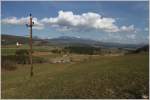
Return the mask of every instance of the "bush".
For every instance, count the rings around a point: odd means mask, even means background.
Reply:
[[[15,70],[17,68],[16,65],[15,60],[15,56],[10,55],[8,56],[1,56],[1,67],[2,69],[11,70]]]
[[[50,51],[53,53],[61,54],[62,51],[58,49],[54,49]]]
[[[29,56],[29,51],[25,49],[20,49],[22,50],[17,50],[16,53],[16,62],[19,64],[29,64],[30,61]]]
[[[1,67],[4,69],[9,70],[13,70],[17,68],[16,65],[17,64],[29,64],[30,62],[29,53],[27,49],[20,49],[22,50],[17,50],[15,54],[16,55],[5,55],[1,56]],[[47,62],[47,60],[43,58],[39,57],[33,57],[33,63],[42,63]]]
[[[19,64],[30,64],[30,60],[29,51],[24,49],[16,51],[16,62]],[[46,59],[39,57],[34,57],[36,56],[32,57],[33,63],[42,63],[46,62]],[[32,53],[33,53],[33,52],[32,51]]]

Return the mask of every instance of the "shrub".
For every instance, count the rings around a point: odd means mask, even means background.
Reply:
[[[15,70],[17,68],[16,65],[15,60],[15,56],[10,55],[8,56],[1,56],[1,67],[2,69],[11,70]]]
[[[62,51],[58,49],[54,49],[50,51],[53,53],[55,53],[60,54]]]
[[[29,64],[30,62],[29,51],[26,49],[23,49],[16,51],[16,62],[19,64]],[[42,63],[46,62],[46,59],[39,57],[32,56],[34,57],[32,57],[33,63]]]
[[[25,49],[20,49],[22,50],[17,50],[16,53],[16,62],[19,64],[28,64],[30,62],[29,55],[29,51]]]
[[[28,50],[24,49],[20,49],[22,50],[17,50],[15,54],[16,55],[5,55],[1,56],[1,68],[4,69],[9,70],[13,70],[17,68],[16,65],[17,64],[29,64],[30,62],[29,54]],[[33,57],[33,63],[42,63],[47,62],[47,60],[43,58],[39,57]]]

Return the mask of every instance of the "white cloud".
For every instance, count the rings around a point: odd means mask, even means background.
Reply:
[[[134,29],[134,25],[129,25],[131,26],[124,26],[120,27],[120,31],[129,32],[136,32],[135,27]]]
[[[123,26],[119,28],[120,27],[115,24],[116,20],[116,19],[109,17],[111,18],[105,17],[102,18],[102,16],[96,13],[91,12],[80,14],[82,15],[76,15],[72,13],[74,12],[68,11],[59,11],[57,17],[49,18],[45,18],[41,20],[41,22],[51,25],[55,25],[63,27],[64,30],[64,26],[68,28],[69,30],[69,28],[74,29],[74,28],[77,29],[77,28],[80,29],[92,29],[101,30],[107,32],[122,32],[122,31],[126,32],[130,32],[135,31],[134,25],[127,26]]]
[[[11,17],[3,19],[2,18],[2,23],[7,24],[21,25],[24,25],[29,23],[29,17],[15,18],[17,17]],[[44,28],[44,25],[41,23],[40,22],[37,18],[33,18],[34,26],[33,28],[35,29],[39,29],[39,30]]]
[[[57,17],[44,18],[40,20],[36,19],[38,18],[33,18],[33,20],[35,24],[35,29],[43,29],[45,24],[50,26],[53,27],[54,27],[60,31],[80,30],[89,30],[93,29],[108,32],[131,32],[135,31],[134,25],[126,26],[122,26],[120,27],[116,25],[116,19],[114,18],[108,17],[104,17],[97,13],[90,12],[84,13],[80,15],[75,14],[71,11],[59,11]],[[4,23],[11,24],[23,25],[27,23],[28,23],[29,17],[23,18],[25,17],[18,19],[15,17],[10,17],[12,18],[8,18],[2,19],[3,24]]]
[[[41,20],[41,22],[46,23],[50,25],[54,25],[63,26],[63,27],[65,26],[69,28],[77,28],[82,29],[86,28],[85,29],[89,28],[92,29],[103,30],[107,32],[117,32],[119,30],[117,26],[113,23],[115,23],[115,19],[111,18],[101,18],[101,15],[100,15],[96,13],[91,12],[80,14],[82,15],[76,15],[72,13],[74,12],[69,11],[63,12],[65,11],[59,11],[58,14],[58,16],[54,18],[45,18]]]
[[[3,19],[2,18],[2,23],[11,24],[17,24],[21,25],[27,23],[28,19],[29,18],[25,18],[23,17],[19,19],[18,19],[15,17],[11,17]]]

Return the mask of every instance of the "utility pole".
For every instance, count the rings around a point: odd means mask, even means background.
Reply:
[[[30,13],[30,19],[29,24],[26,24],[26,26],[30,28],[30,37],[29,42],[30,48],[29,52],[30,60],[31,67],[30,74],[31,78],[33,75],[33,67],[32,54],[33,53],[32,46],[32,28],[34,24],[34,22],[32,22],[32,15]]]

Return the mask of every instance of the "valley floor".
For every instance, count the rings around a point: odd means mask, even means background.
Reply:
[[[34,64],[34,76],[30,78],[30,65],[18,65],[16,70],[10,71],[2,70],[1,77],[1,88],[2,98],[15,98],[13,99],[22,98],[26,99],[30,98],[39,99],[45,98],[43,99],[50,98],[83,98],[97,98],[101,99],[106,98],[112,98],[110,99],[117,98],[117,99],[124,98],[148,98],[149,80],[149,61],[148,54],[129,54],[131,55],[119,56],[100,56],[95,59],[87,60],[80,62],[73,63],[55,64],[51,64],[47,63],[43,64]]]

